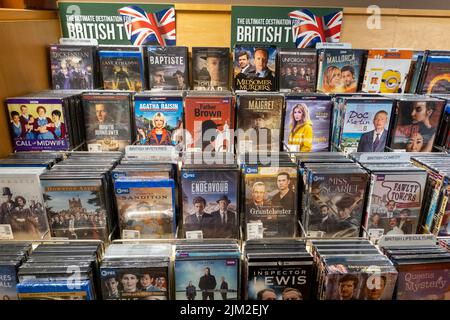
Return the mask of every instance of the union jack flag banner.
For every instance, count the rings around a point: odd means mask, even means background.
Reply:
[[[122,17],[127,32],[131,37],[131,41],[133,45],[152,44],[158,44],[163,47],[174,45],[176,44],[175,21],[175,11],[174,7],[169,8],[155,13],[147,13],[141,8],[137,6],[130,6],[119,9],[119,13]]]
[[[339,42],[343,15],[343,11],[338,11],[321,17],[316,15],[307,9],[299,9],[301,10],[296,10],[289,13],[289,17],[292,19],[293,27],[292,26],[293,38],[297,48],[315,47],[316,43],[323,42]]]

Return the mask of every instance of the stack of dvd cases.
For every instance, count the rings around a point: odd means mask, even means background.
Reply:
[[[82,97],[85,135],[86,137],[87,150],[96,152],[101,151],[123,151],[127,145],[133,144],[135,140],[134,119],[134,111],[132,105],[132,92],[110,91],[93,91],[91,92],[83,93]]]
[[[114,230],[116,221],[115,208],[112,196],[112,190],[111,171],[118,161],[121,153],[99,153],[79,152],[70,154],[69,158],[55,165],[41,176],[41,185],[52,237],[68,239],[95,239],[108,242],[109,236]]]
[[[182,205],[182,224],[180,229],[182,237],[191,238],[229,238],[240,239],[240,225],[241,219],[239,207],[240,192],[239,191],[240,172],[235,161],[228,164],[184,164],[181,170],[180,179]]]
[[[268,240],[250,240],[245,243],[244,252],[244,272],[245,300],[310,300],[314,283],[313,274],[314,269],[312,256],[306,249],[306,242],[303,240],[285,239],[279,240],[270,239]]]
[[[450,152],[450,95],[442,95],[438,97],[446,100],[446,106],[442,116],[442,119],[440,124],[439,127],[435,141],[435,147],[439,150]]]
[[[363,220],[364,207],[368,182],[368,173],[355,163],[335,163],[333,159],[329,162],[325,161],[321,163],[308,163],[304,164],[303,173],[303,183],[302,198],[304,206],[304,210],[302,220],[307,235],[321,237],[358,237],[362,231],[361,227]]]
[[[175,271],[175,300],[240,300],[241,295],[240,276],[240,254],[239,247],[236,241],[230,240],[204,240],[196,241],[192,240],[183,244],[178,244],[176,247],[174,267]]]
[[[431,233],[437,236],[450,236],[450,203],[449,199],[450,195],[450,155],[432,153],[427,155],[416,155],[411,158],[415,165],[423,168],[428,172],[428,176],[426,184],[424,188],[424,201],[422,205],[422,214],[419,223],[419,231],[423,233]]]
[[[18,274],[19,282],[17,289],[19,300],[94,300],[99,296],[97,290],[99,264],[102,258],[103,252],[103,246],[101,242],[93,241],[88,242],[73,242],[46,244],[40,244],[32,253],[26,263],[20,266]]]
[[[100,275],[102,296],[104,300],[168,300],[171,296],[170,268],[171,244],[112,244],[107,249],[100,268]]]
[[[120,236],[124,239],[166,239],[175,237],[176,231],[177,215],[176,217],[178,203],[177,196],[177,169],[176,164],[162,161],[161,162],[139,158],[126,158],[122,159],[120,163],[112,173],[115,199],[118,207]]]
[[[450,88],[448,76],[448,73],[450,69],[450,51],[442,51],[426,50],[424,54],[420,76],[416,88],[416,92],[422,94],[446,94],[450,93]]]
[[[243,201],[242,205],[244,217],[244,223],[243,223],[246,239],[293,237],[297,234],[297,199],[296,195],[298,188],[298,167],[290,158],[288,154],[282,153],[277,154],[272,154],[274,162],[265,163],[263,158],[256,158],[251,154],[242,155],[242,159],[241,168],[243,176],[242,180],[243,192]]]
[[[392,300],[398,273],[390,260],[385,256],[372,244],[367,240],[349,240],[338,240],[312,240],[312,251],[317,269],[317,279],[318,284],[317,299],[322,300]]]
[[[16,286],[18,282],[18,278],[17,274],[19,266],[28,258],[32,248],[31,242],[10,242],[2,241],[0,244],[0,295],[3,300],[18,300]]]
[[[418,243],[414,245],[407,242],[407,245],[389,245],[383,247],[383,251],[393,263],[397,269],[398,273],[398,277],[395,295],[395,300],[450,300],[449,286],[450,270],[450,253],[444,248],[437,244],[426,245],[422,245]]]
[[[303,226],[307,219],[307,214],[305,210],[306,198],[307,200],[306,191],[306,187],[307,183],[306,176],[304,176],[304,169],[306,164],[334,163],[339,165],[342,164],[352,164],[352,160],[346,157],[345,153],[335,152],[318,152],[314,153],[291,153],[298,165],[299,171],[298,173],[299,177],[299,183],[297,197],[298,201],[299,219]]]
[[[32,93],[21,97],[7,98],[6,101],[9,119],[12,144],[15,151],[64,151],[78,149],[84,142],[82,112],[80,97],[80,91],[60,91],[57,90]]]

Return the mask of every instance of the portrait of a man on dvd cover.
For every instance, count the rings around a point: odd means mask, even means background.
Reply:
[[[229,68],[230,63],[229,56],[229,48],[200,47],[193,47],[192,50],[193,72],[193,90],[229,90]]]
[[[130,100],[128,95],[87,94],[83,96],[84,116],[86,132],[86,140],[89,150],[96,151],[115,151],[124,150],[126,146],[131,143],[131,125]]]
[[[147,48],[149,72],[149,82],[151,90],[184,90],[189,88],[188,62],[187,49],[186,47],[164,47],[166,48],[150,46]]]
[[[293,237],[296,233],[296,224],[297,218],[295,190],[297,186],[297,170],[295,166],[277,167],[257,167],[249,166],[244,169],[245,175],[245,197],[246,201],[245,208],[245,223],[261,223],[263,230],[263,237]]]

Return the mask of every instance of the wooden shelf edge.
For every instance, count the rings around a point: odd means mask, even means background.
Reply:
[[[48,10],[34,10],[14,9],[0,8],[0,21],[23,20],[49,20],[58,19],[58,11]]]

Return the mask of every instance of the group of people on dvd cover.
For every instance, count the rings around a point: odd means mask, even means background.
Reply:
[[[64,59],[56,64],[52,64],[52,82],[55,90],[68,90],[85,89],[92,88],[91,80],[93,75],[92,70],[90,65],[83,66],[83,60],[81,59],[77,60],[76,58],[68,58]]]
[[[324,92],[338,92],[342,93],[349,92],[349,93],[357,91],[357,81],[355,73],[355,67],[351,65],[346,65],[341,68],[334,65],[329,65],[325,70],[323,77],[323,81],[322,86]]]
[[[199,279],[197,287],[194,285],[192,280],[189,281],[185,290],[186,300],[197,300],[197,291],[201,291],[201,300],[215,300],[215,292],[220,292],[222,300],[228,300],[228,296],[229,286],[224,276],[220,276],[220,284],[219,287],[216,278],[211,272],[211,267],[204,267],[204,274]]]
[[[105,239],[106,221],[106,215],[103,209],[99,213],[93,212],[89,212],[82,208],[71,205],[69,210],[63,210],[50,216],[50,224],[53,236],[56,237],[60,237],[72,239]],[[80,201],[80,199],[73,198],[72,202]],[[47,212],[50,214],[53,212]]]
[[[50,112],[43,106],[38,106],[36,109],[37,114],[33,115],[29,113],[28,106],[24,105],[20,105],[20,113],[17,111],[10,111],[11,121],[11,128],[14,139],[29,140],[51,140],[64,139],[66,136],[66,131],[65,124],[61,120],[62,115],[61,111],[56,109],[51,111],[51,118],[47,117],[47,112]]]
[[[152,273],[133,273],[131,269],[129,272],[124,272],[115,276],[107,276],[106,279],[102,279],[104,287],[106,288],[106,293],[104,290],[105,300],[118,300],[122,299],[126,300],[130,299],[135,300],[167,300],[167,281],[165,276],[150,274]]]
[[[389,235],[412,234],[416,232],[415,227],[412,218],[414,216],[411,210],[412,209],[404,208],[398,211],[397,207],[397,203],[393,200],[388,200],[385,206],[385,210],[378,212],[374,212],[370,214],[369,225],[368,224],[369,229],[384,229],[384,234]]]
[[[238,238],[238,231],[239,219],[236,212],[234,210],[230,210],[229,206],[231,202],[227,195],[225,194],[217,198],[218,210],[209,213],[205,212],[206,204],[206,199],[200,196],[195,197],[192,202],[194,208],[194,212],[185,218],[184,227],[184,232],[196,231],[201,230],[204,238]]]
[[[291,88],[295,91],[301,88],[302,91],[306,92],[310,91],[314,91],[315,81],[315,73],[314,75],[315,70],[313,70],[309,67],[302,67],[298,68],[298,67],[294,65],[292,66],[288,66],[281,68],[280,73],[281,71],[280,78],[280,87],[285,88]]]
[[[43,230],[46,230],[46,223],[43,205],[39,201],[33,200],[28,201],[24,196],[20,195],[14,196],[10,187],[3,187],[2,192],[0,208],[0,225],[10,225],[12,233],[15,235],[20,234],[26,234],[34,238],[39,238]]]

